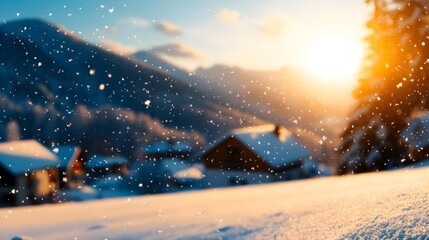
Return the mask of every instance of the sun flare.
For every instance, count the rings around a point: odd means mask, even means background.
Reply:
[[[348,77],[352,77],[357,73],[362,57],[362,48],[358,42],[355,42],[344,37],[336,35],[332,35],[326,36],[314,40],[308,47],[306,69],[318,78],[317,79],[327,82],[333,82],[342,81]]]

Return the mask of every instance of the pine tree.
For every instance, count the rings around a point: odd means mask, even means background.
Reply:
[[[351,172],[356,173],[368,171],[376,171],[400,165],[407,156],[406,150],[407,146],[401,137],[401,133],[407,126],[409,117],[417,111],[429,108],[428,98],[429,74],[429,13],[429,1],[421,0],[367,0],[366,2],[374,6],[373,16],[367,23],[370,33],[365,40],[368,45],[368,54],[364,60],[358,86],[354,93],[357,102],[355,110],[349,119],[349,123],[342,135],[342,143],[339,148],[340,160],[339,173]]]

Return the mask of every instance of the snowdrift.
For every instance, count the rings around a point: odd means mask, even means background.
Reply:
[[[18,208],[0,209],[0,219],[1,239],[10,239],[16,236],[27,236],[34,239],[172,239],[180,238],[187,239],[247,238],[252,239],[322,239],[355,238],[375,239],[384,238],[406,238],[429,237],[429,168],[420,168],[351,176],[322,178],[292,182],[168,194],[64,204],[35,206]]]

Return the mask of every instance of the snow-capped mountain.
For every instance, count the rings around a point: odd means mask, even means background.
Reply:
[[[262,71],[248,70],[237,67],[231,67],[223,65],[216,65],[207,69],[199,68],[193,73],[187,71],[169,62],[163,57],[149,51],[139,51],[130,57],[154,68],[184,81],[205,94],[205,97],[223,106],[227,106],[231,109],[238,109],[242,112],[253,115],[260,119],[285,125],[300,138],[307,147],[313,151],[313,156],[318,159],[331,160],[325,158],[336,143],[336,136],[344,124],[344,120],[339,120],[339,116],[345,115],[340,108],[347,104],[347,100],[340,104],[328,104],[320,101],[321,95],[319,86],[317,93],[311,85],[315,80],[305,75],[302,71],[290,68],[284,68],[277,71]]]
[[[314,86],[315,81],[314,77],[307,75],[301,70],[290,68],[285,68],[274,71],[264,71],[250,70],[222,65],[215,65],[209,68],[198,68],[192,73],[169,62],[163,57],[149,51],[136,52],[131,57],[145,64],[158,69],[163,72],[182,80],[203,92],[208,97],[220,104],[232,107],[256,116],[261,119],[287,125],[292,128],[297,127],[304,128],[311,131],[318,131],[322,128],[328,130],[324,134],[333,136],[335,129],[326,122],[323,126],[319,124],[321,120],[332,119],[345,115],[344,110],[350,103],[350,93],[342,91],[336,91],[336,96],[344,101],[334,100],[334,103],[328,101],[332,94],[325,93],[327,89],[341,89],[341,86]],[[336,122],[334,126],[342,126]]]
[[[287,122],[291,123],[298,122],[299,126],[313,131],[318,130],[315,124],[326,118],[345,115],[343,109],[351,103],[350,98],[350,94],[346,92],[337,91],[336,97],[342,97],[344,101],[340,102],[330,94],[330,98],[334,99],[335,103],[329,102],[329,98],[324,96],[327,89],[341,89],[341,86],[332,86],[320,84],[316,78],[305,73],[303,70],[286,67],[278,70],[250,70],[237,67],[231,67],[223,65],[216,65],[209,68],[198,68],[194,74],[203,79],[202,82],[211,82],[212,91],[225,92],[227,101],[235,102],[231,99],[240,99],[240,103],[235,103],[238,107],[259,117],[268,116],[281,122]]]
[[[142,145],[155,139],[165,139],[186,138],[195,143],[200,144],[225,131],[243,124],[248,125],[257,124],[263,122],[250,115],[221,105],[205,96],[201,91],[182,80],[147,64],[114,54],[86,42],[64,28],[38,19],[28,19],[0,24],[0,94],[2,101],[0,107],[5,114],[0,123],[0,140],[7,140],[18,125],[18,138],[36,138],[45,142],[69,142],[86,146],[96,152],[111,151],[132,153],[134,146]]]

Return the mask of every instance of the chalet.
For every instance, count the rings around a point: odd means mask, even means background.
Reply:
[[[24,140],[22,141],[13,141],[0,144],[0,206],[19,206],[53,201],[53,196],[58,187],[58,173],[57,168],[58,158],[51,151],[35,140]]]
[[[252,127],[233,130],[216,141],[198,156],[204,163],[207,187],[218,187],[249,184],[264,183],[277,181],[298,179],[308,177],[304,169],[304,161],[310,158],[310,154],[287,129],[281,126],[269,125]]]
[[[59,188],[62,189],[74,189],[78,187],[83,185],[84,181],[85,174],[84,163],[84,159],[81,148],[73,146],[57,146],[51,149],[53,153],[57,156],[59,161],[57,166],[59,173],[59,181],[60,179]]]
[[[185,166],[189,164],[183,162],[184,160],[189,158],[191,151],[191,145],[186,141],[157,141],[143,147],[141,151],[142,155],[139,160],[135,162],[132,167],[135,181],[137,179],[140,185],[144,185],[144,188],[140,187],[135,191],[141,193],[161,193],[166,192],[176,187],[179,188],[186,188],[193,183],[188,184],[188,180],[180,179],[176,179],[174,174],[177,169]],[[173,161],[175,164],[168,164]]]
[[[203,175],[201,169],[200,164],[192,165],[184,160],[169,158],[164,159],[159,159],[155,161],[136,161],[132,166],[132,179],[136,181],[140,187],[136,188],[134,192],[143,193],[158,193],[171,192],[183,190],[197,189],[202,187],[202,181]]]

